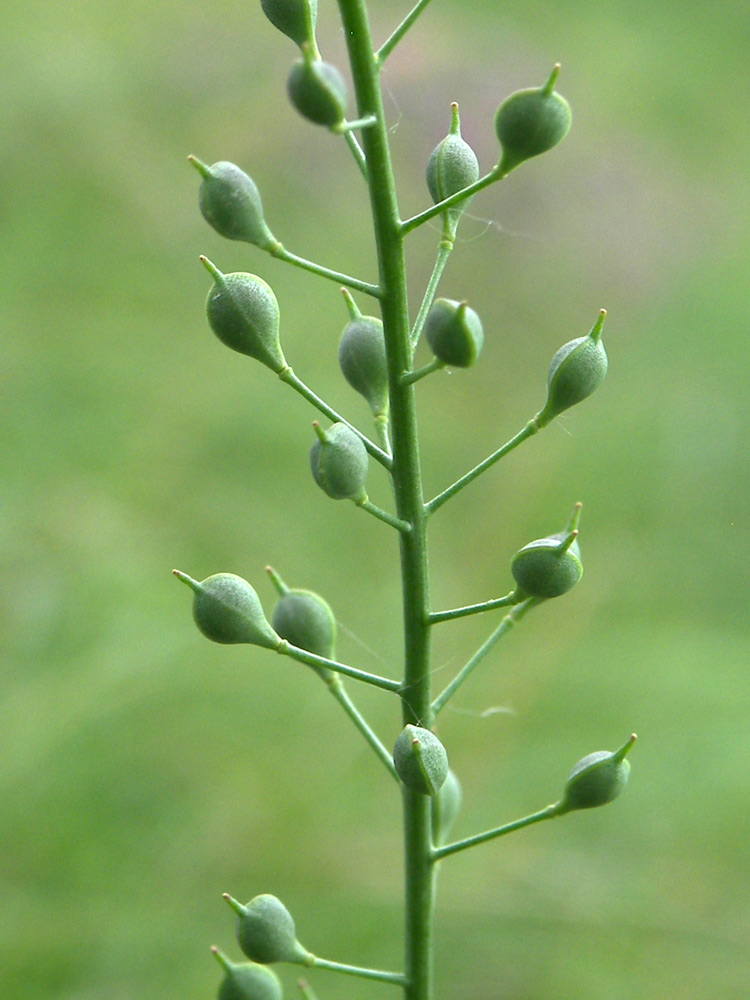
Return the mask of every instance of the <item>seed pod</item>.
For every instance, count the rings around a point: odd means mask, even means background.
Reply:
[[[440,740],[430,731],[421,727],[407,724],[399,736],[394,747],[393,759],[396,772],[405,785],[414,791],[434,797],[445,783],[449,768],[447,754]]]
[[[313,445],[310,454],[311,470],[316,483],[332,499],[350,499],[359,505],[367,500],[365,485],[368,468],[368,456],[362,440],[353,430],[343,423],[335,423],[324,432],[316,421],[313,425],[319,438]]]
[[[628,781],[630,770],[630,762],[625,758],[636,741],[636,735],[632,734],[628,741],[618,750],[614,752],[601,751],[587,755],[575,765],[565,786],[562,799],[557,805],[556,814],[560,815],[574,810],[597,807],[609,803],[622,793]]]
[[[261,0],[261,6],[264,13],[271,23],[280,31],[295,42],[301,47],[306,43],[314,45],[318,6],[318,0]]]
[[[218,1000],[282,1000],[283,993],[280,981],[274,971],[262,965],[251,963],[234,963],[214,945],[211,950],[217,960],[225,971],[225,975],[219,987]]]
[[[588,335],[571,341],[562,346],[553,356],[548,375],[548,397],[545,406],[535,419],[540,428],[552,421],[558,414],[589,396],[604,380],[608,367],[608,358],[601,339],[606,310],[601,310],[598,320]]]
[[[279,323],[280,319],[278,303],[271,287],[258,276],[242,272],[223,274],[206,258],[201,256],[201,261],[214,279],[214,284],[208,295],[206,307],[209,324],[216,335],[225,345],[238,352],[254,358],[278,373],[287,367],[279,339]]]
[[[452,826],[460,810],[462,798],[462,792],[460,783],[454,771],[449,769],[444,783],[437,794],[431,799],[433,832],[435,843],[439,845],[445,842]]]
[[[257,594],[250,584],[240,577],[229,573],[214,574],[199,583],[186,574],[175,569],[174,574],[194,591],[193,614],[199,630],[208,638],[218,643],[226,644],[247,643],[277,650],[282,640],[267,621]]]
[[[221,235],[228,239],[244,241],[267,250],[277,247],[278,243],[265,222],[260,194],[253,180],[237,166],[229,162],[221,161],[208,166],[193,155],[187,158],[203,176],[199,196],[200,210],[207,222]]]
[[[309,954],[297,941],[294,921],[290,913],[277,897],[270,894],[262,894],[255,897],[244,906],[228,894],[224,894],[224,898],[238,915],[237,928],[237,940],[244,954],[253,961],[266,965],[278,962],[300,963],[305,961]]]
[[[557,63],[544,87],[522,90],[514,93],[503,101],[496,114],[495,129],[502,148],[502,155],[498,168],[499,176],[505,176],[522,162],[554,147],[566,136],[571,124],[571,112],[569,104],[554,88],[560,67]]]
[[[288,94],[293,106],[307,119],[315,123],[331,127],[339,125],[345,118],[347,99],[347,88],[343,77],[335,66],[314,57],[311,48],[306,45],[303,50],[303,59],[294,64],[290,72],[287,83]]]
[[[427,341],[437,359],[446,365],[465,368],[473,365],[479,356],[484,340],[484,332],[478,314],[464,302],[440,298],[435,301],[426,318],[424,329]]]
[[[273,612],[271,621],[274,629],[281,638],[300,648],[331,660],[335,659],[336,621],[331,608],[323,598],[310,590],[290,589],[270,566],[265,568],[281,596]]]
[[[450,132],[437,146],[433,151],[428,162],[426,177],[428,188],[435,204],[442,201],[478,180],[479,176],[479,163],[474,152],[461,136],[458,103],[453,103],[452,108],[452,122]],[[446,212],[454,225],[471,200],[471,195]]]
[[[515,595],[516,603],[529,597],[550,598],[560,596],[572,588],[582,578],[583,570],[577,538],[581,507],[580,502],[575,508],[571,519],[565,531],[529,543],[517,552],[511,562],[511,570],[517,585]]]
[[[388,379],[385,344],[382,321],[373,316],[360,316],[349,322],[343,331],[339,346],[338,359],[343,374],[349,384],[366,399],[375,415],[386,413],[388,409]]]

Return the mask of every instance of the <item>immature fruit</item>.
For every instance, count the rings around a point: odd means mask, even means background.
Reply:
[[[211,950],[225,971],[225,976],[220,985],[218,993],[218,1000],[282,1000],[283,993],[280,981],[274,972],[264,966],[251,963],[235,963],[214,946]]]
[[[277,897],[270,894],[262,894],[253,898],[245,906],[227,894],[223,897],[238,915],[237,928],[237,940],[244,954],[253,961],[266,965],[278,962],[288,962],[295,963],[304,962],[309,953],[297,942],[294,921],[290,913]]]
[[[374,414],[386,413],[388,406],[388,377],[384,334],[382,321],[373,316],[359,316],[349,322],[343,331],[339,346],[338,359],[343,374],[349,384],[367,400]]]
[[[345,118],[347,99],[347,90],[345,81],[336,67],[313,56],[309,47],[305,46],[302,59],[293,66],[288,78],[287,85],[288,94],[293,105],[306,118],[314,123],[332,127],[340,124]]]
[[[426,174],[427,185],[434,202],[440,202],[475,182],[479,177],[479,164],[474,152],[461,136],[458,106],[455,102],[452,106],[452,123],[450,132],[434,149],[429,159]],[[470,195],[457,205],[447,211],[449,218],[455,223],[471,201]]]
[[[432,818],[434,839],[436,844],[441,844],[445,842],[452,826],[460,810],[462,795],[461,786],[453,770],[449,769],[444,783],[437,794],[432,799]]]
[[[216,335],[225,345],[238,352],[256,359],[278,373],[287,367],[279,339],[279,323],[280,319],[278,303],[270,286],[258,276],[243,272],[223,274],[205,257],[200,258],[214,279],[214,284],[208,295],[206,307],[209,324]]]
[[[226,644],[247,643],[277,650],[281,642],[281,638],[267,621],[257,594],[250,584],[240,577],[230,573],[221,573],[213,575],[200,582],[175,569],[174,574],[194,591],[193,610],[194,619],[200,631],[208,638],[218,643]]]
[[[365,485],[368,468],[368,456],[361,438],[344,423],[335,423],[324,432],[316,422],[314,427],[319,439],[313,444],[310,454],[311,470],[316,483],[332,499],[349,499],[359,504],[367,500]]]
[[[318,6],[318,0],[261,0],[261,6],[264,13],[274,26],[284,34],[301,46],[307,43],[314,43],[315,30]]]
[[[470,367],[475,363],[483,345],[484,333],[478,314],[465,303],[439,297],[433,304],[426,318],[424,329],[426,338],[436,358],[444,364],[456,367]]]
[[[563,796],[557,807],[557,816],[573,810],[597,807],[608,803],[620,795],[628,782],[630,770],[630,764],[626,757],[637,738],[634,733],[623,746],[615,752],[600,751],[587,755],[575,765],[565,786]]]
[[[568,342],[554,354],[548,374],[548,397],[545,406],[535,419],[541,429],[561,412],[586,398],[604,381],[608,367],[608,358],[601,339],[606,310],[601,310],[598,320],[588,335]]]
[[[496,113],[495,129],[502,148],[502,154],[498,169],[499,175],[504,176],[521,163],[554,147],[566,136],[571,124],[571,110],[567,102],[554,88],[560,68],[558,63],[554,68],[549,80],[543,87],[518,91],[504,100]]]
[[[208,166],[193,155],[187,158],[196,167],[203,177],[199,195],[200,210],[207,222],[221,235],[229,239],[248,242],[264,249],[275,248],[278,243],[266,224],[260,194],[253,180],[238,167],[230,162],[221,161]]]
[[[414,791],[431,796],[437,795],[446,780],[449,769],[447,754],[440,740],[430,731],[421,727],[407,724],[399,736],[394,747],[393,759],[396,772],[405,785]]]
[[[290,589],[270,566],[266,568],[281,596],[273,612],[271,621],[274,629],[281,638],[300,648],[331,660],[335,659],[336,621],[332,610],[326,601],[316,593],[308,590]]]
[[[517,601],[532,597],[547,599],[560,596],[572,588],[582,578],[583,570],[577,539],[581,505],[577,504],[566,531],[530,542],[517,552],[511,562],[511,570],[517,585],[515,596]]]

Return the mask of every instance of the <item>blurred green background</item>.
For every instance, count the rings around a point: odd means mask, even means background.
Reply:
[[[299,374],[353,419],[367,423],[366,405],[340,379],[335,350],[346,316],[336,287],[217,236],[201,220],[188,155],[239,162],[260,185],[270,226],[292,251],[373,278],[367,200],[343,142],[296,117],[283,93],[295,47],[268,24],[256,4],[29,2],[4,9],[0,111],[3,347],[0,625],[2,629],[0,994],[19,1000],[157,1000],[213,997],[220,974],[207,949],[213,942],[238,957],[223,890],[243,899],[267,890],[286,900],[306,947],[340,961],[399,967],[401,862],[397,799],[384,772],[313,675],[264,651],[208,644],[191,625],[189,595],[169,574],[174,565],[200,578],[225,569],[251,579],[270,612],[274,596],[262,568],[271,562],[289,583],[324,593],[343,625],[338,654],[365,669],[400,674],[399,586],[393,532],[346,504],[332,504],[314,487],[306,464],[314,413],[259,366],[226,350],[209,334],[202,309],[209,282],[196,257],[205,252],[224,270],[257,270],[281,300],[284,351]],[[470,301],[483,317],[487,344],[476,370],[431,376],[419,389],[427,495],[433,495],[516,431],[542,405],[547,363],[561,343],[587,332],[604,305],[610,374],[602,389],[440,510],[431,527],[435,608],[456,607],[508,591],[510,555],[529,539],[561,529],[575,500],[583,500],[584,584],[533,615],[488,659],[441,719],[440,732],[466,793],[458,837],[516,817],[552,802],[576,759],[639,732],[628,795],[610,807],[544,825],[446,861],[440,882],[438,996],[493,1000],[745,999],[750,991],[748,588],[748,107],[748,5],[436,0],[389,62],[384,78],[404,216],[427,205],[423,168],[459,100],[464,134],[487,170],[498,157],[491,117],[504,95],[544,81],[554,60],[563,64],[559,87],[574,107],[574,127],[565,144],[474,199],[440,292]],[[436,630],[436,683],[440,688],[499,620],[485,615]],[[397,708],[385,694],[348,685],[389,745],[400,728]],[[427,226],[410,237],[410,286],[417,305],[440,233]],[[393,988],[315,974],[320,1000],[388,997]],[[344,64],[334,6],[321,4],[319,40],[326,58]],[[374,2],[375,35],[383,40],[410,5]],[[374,468],[371,496],[387,504],[387,486]],[[295,996],[295,969],[281,969],[288,996]]]

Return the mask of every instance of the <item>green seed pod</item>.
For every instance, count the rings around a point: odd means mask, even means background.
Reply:
[[[545,406],[535,419],[540,428],[545,426],[560,413],[588,397],[604,380],[608,367],[608,358],[601,339],[606,310],[601,310],[598,320],[588,335],[571,341],[562,346],[553,356],[548,375],[548,397]]]
[[[279,339],[279,323],[280,319],[278,303],[270,286],[258,276],[241,272],[224,274],[202,255],[201,261],[212,276],[215,282],[208,295],[206,307],[209,324],[216,335],[225,345],[238,352],[254,358],[278,373],[287,367]]]
[[[546,84],[540,88],[533,88],[519,91],[506,98],[500,106],[495,116],[495,129],[502,148],[502,155],[498,168],[499,176],[505,176],[522,162],[552,148],[564,139],[571,126],[571,112],[569,104],[554,88],[561,67],[557,64]]]
[[[628,741],[616,752],[601,751],[590,754],[579,761],[574,767],[564,789],[563,796],[557,806],[556,814],[560,815],[575,810],[602,806],[617,798],[623,791],[628,781],[630,770],[630,762],[625,758],[636,741],[636,735],[632,734]]]
[[[339,346],[338,359],[343,374],[348,383],[366,399],[375,415],[386,413],[388,409],[388,377],[384,334],[382,321],[373,316],[361,316],[351,320],[343,330]]]
[[[405,785],[414,791],[435,797],[445,783],[449,769],[447,754],[440,740],[430,731],[421,727],[407,724],[399,736],[394,747],[393,759],[396,772]]]
[[[281,638],[300,648],[331,660],[335,659],[335,647],[337,628],[335,617],[328,603],[320,596],[310,590],[290,589],[270,566],[265,568],[281,596],[273,612],[271,622],[274,629]]]
[[[253,180],[238,167],[230,162],[221,161],[209,166],[192,155],[187,158],[203,176],[199,196],[200,211],[207,222],[221,235],[228,239],[244,241],[269,251],[279,244],[266,224],[260,194]]]
[[[306,43],[314,45],[318,6],[318,0],[261,0],[261,6],[264,13],[271,23],[280,31],[295,42],[301,47]]]
[[[237,940],[244,954],[253,961],[265,965],[279,962],[304,963],[310,954],[297,941],[294,921],[290,913],[277,897],[270,894],[262,894],[255,897],[244,906],[228,894],[224,894],[224,898],[238,915],[237,928]]]
[[[450,132],[437,146],[433,151],[428,162],[426,173],[427,185],[434,202],[440,202],[475,182],[479,177],[479,163],[474,152],[461,136],[458,103],[453,103],[452,108],[452,123]],[[456,222],[471,200],[471,195],[446,213],[452,221]]]
[[[311,470],[316,483],[332,499],[350,499],[359,505],[367,500],[365,485],[368,468],[368,456],[362,440],[353,430],[343,423],[335,423],[324,432],[315,421],[314,426],[319,439],[313,444],[310,454]]]
[[[218,1000],[282,1000],[283,994],[281,984],[276,974],[265,966],[252,963],[234,963],[215,946],[210,949],[226,973],[220,985],[218,993]]]
[[[267,621],[257,594],[250,584],[240,577],[230,573],[221,573],[213,575],[200,582],[175,569],[174,574],[194,591],[193,614],[199,630],[208,638],[218,643],[226,644],[247,643],[277,650],[282,640]]]
[[[529,597],[550,598],[560,596],[572,588],[582,578],[583,570],[577,538],[581,507],[580,503],[576,505],[566,531],[530,542],[517,552],[511,562],[511,570],[517,585],[515,595],[516,603]]]
[[[445,365],[464,368],[472,366],[478,358],[484,339],[484,332],[478,314],[464,302],[440,298],[435,301],[426,318],[424,329],[426,338],[436,358]]]
[[[454,771],[449,769],[444,783],[437,794],[431,799],[433,831],[435,843],[439,845],[445,842],[455,820],[460,810],[462,799],[462,792],[460,783]]]
[[[331,127],[339,125],[345,118],[347,99],[347,88],[343,77],[335,66],[314,57],[308,45],[303,48],[303,59],[294,64],[290,72],[287,83],[288,95],[293,105],[303,116],[314,123]]]

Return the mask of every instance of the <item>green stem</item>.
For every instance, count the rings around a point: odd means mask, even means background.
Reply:
[[[416,5],[377,52],[375,57],[378,64],[382,66],[388,56],[426,7],[431,0],[418,0]]]
[[[537,598],[527,598],[526,600],[516,605],[514,609],[506,616],[485,642],[467,662],[454,679],[433,702],[432,708],[435,715],[439,713],[446,703],[464,682],[475,668],[501,638],[534,606],[541,601]]]
[[[497,181],[504,179],[497,166],[487,174],[470,185],[415,216],[401,223],[402,234],[406,234],[414,229],[459,203],[468,197]]]
[[[365,181],[368,182],[368,170],[366,158],[362,149],[355,135],[350,131],[345,131],[344,137],[357,165]]]
[[[344,964],[320,958],[310,954],[304,964],[308,966],[346,974],[361,978],[401,985],[405,984],[404,974],[366,968]]]
[[[395,780],[399,781],[391,755],[356,707],[345,689],[341,678],[336,674],[326,674],[320,672],[332,694],[336,699]]]
[[[403,385],[413,384],[435,371],[446,368],[446,364],[435,357],[433,360],[422,367],[402,375],[401,381]]]
[[[345,664],[318,655],[291,644],[287,640],[283,640],[276,650],[279,653],[316,668],[324,668],[353,678],[390,692],[399,692],[401,687],[398,682],[362,671]]]
[[[537,433],[540,429],[534,417],[520,432],[449,487],[426,504],[427,514],[432,514],[448,500],[529,437]]]
[[[432,855],[434,861],[438,861],[445,857],[476,845],[481,844],[519,829],[530,826],[543,820],[554,818],[558,813],[558,802],[546,807],[538,812],[504,825],[456,842],[434,849]]]
[[[379,299],[382,293],[380,287],[351,276],[338,272],[294,254],[286,249],[281,243],[276,243],[268,249],[269,254],[277,258],[307,271],[334,281]]]
[[[411,334],[412,347],[415,348],[419,341],[427,315],[433,303],[439,283],[448,260],[453,249],[454,243],[448,232],[444,231],[443,236],[439,244],[437,258],[415,322]]]
[[[403,228],[401,224],[380,83],[380,59],[374,52],[366,0],[338,0],[355,88],[359,116],[375,115],[378,123],[362,132],[361,139],[368,164],[370,199],[378,263],[378,281],[388,369],[393,466],[391,470],[397,516],[411,526],[411,531],[400,533],[400,549],[405,666],[401,691],[404,721],[431,725],[429,596],[426,521],[419,454],[415,393],[413,386],[401,384],[402,373],[411,369],[411,348]],[[432,839],[430,798],[403,787],[403,804],[405,851],[405,1000],[433,1000],[433,941],[435,867],[431,862]],[[385,48],[386,55],[406,30],[408,23]]]
[[[462,607],[441,612],[434,612],[429,615],[429,624],[433,625],[441,622],[448,621],[514,604],[515,591],[503,597],[490,600],[476,604]]]
[[[339,422],[344,424],[360,438],[369,454],[389,471],[392,465],[392,457],[381,449],[356,427],[339,414],[322,399],[313,392],[294,372],[292,368],[288,366],[278,373],[281,380],[290,386],[322,413],[334,422]]]
[[[402,532],[407,532],[411,531],[411,525],[406,522],[382,509],[374,504],[367,498],[360,502],[356,502],[358,506],[380,520]]]

